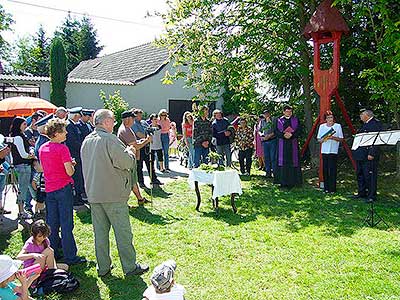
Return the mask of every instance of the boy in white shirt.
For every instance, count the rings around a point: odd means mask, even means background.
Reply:
[[[172,260],[168,260],[155,268],[152,275],[150,279],[152,284],[152,285],[147,288],[143,294],[143,300],[184,300],[185,288],[181,285],[175,283],[174,279],[174,275],[176,268],[176,262]]]

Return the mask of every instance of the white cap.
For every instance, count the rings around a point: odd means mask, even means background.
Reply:
[[[6,280],[10,277],[17,272],[22,263],[22,261],[17,260],[13,260],[10,256],[6,255],[0,255],[0,282],[2,282]]]

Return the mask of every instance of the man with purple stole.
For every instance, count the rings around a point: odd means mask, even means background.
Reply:
[[[302,176],[299,155],[300,153],[298,145],[298,138],[300,134],[301,128],[298,118],[293,115],[293,109],[289,106],[285,106],[283,112],[283,116],[276,120],[275,135],[277,138],[277,164],[274,176],[274,183],[278,183],[283,187],[290,187],[297,186],[302,184]]]

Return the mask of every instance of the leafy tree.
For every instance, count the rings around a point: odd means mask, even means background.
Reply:
[[[290,96],[295,99],[308,109],[308,118],[312,120],[311,109],[312,105],[311,90],[310,47],[301,36],[302,31],[312,12],[316,8],[312,1],[305,2],[301,1],[288,2],[275,0],[264,2],[233,0],[222,0],[202,1],[180,0],[168,2],[170,9],[163,17],[166,23],[166,35],[158,42],[171,50],[171,56],[174,60],[178,71],[173,74],[174,78],[185,77],[188,85],[195,86],[200,92],[200,97],[209,98],[219,97],[221,88],[225,86],[233,93],[232,99],[242,102],[241,110],[246,110],[252,107],[252,103],[260,101],[255,90],[260,81],[269,83],[277,96]],[[182,68],[186,63],[189,67],[187,72]]]
[[[15,60],[11,64],[13,68],[13,72],[17,74],[26,74],[36,76],[49,76],[49,58],[50,46],[46,37],[45,32],[42,26],[40,26],[35,36],[29,36],[21,38],[17,43],[16,48],[17,52],[17,56]]]
[[[360,106],[371,108],[380,119],[390,126],[400,129],[400,115],[399,111],[400,103],[400,24],[399,20],[400,2],[393,0],[364,0],[360,1],[340,0],[339,4],[343,5],[345,14],[348,20],[352,32],[350,36],[344,40],[343,54],[344,66],[341,90],[343,95],[347,95],[346,105],[357,119]],[[397,146],[397,174],[400,178],[400,142]]]
[[[117,124],[114,128],[116,130],[118,129],[122,122],[121,113],[129,109],[129,105],[122,97],[119,90],[115,91],[113,95],[108,95],[108,98],[103,90],[101,90],[99,95],[104,105],[104,108],[107,109],[111,110],[114,114],[115,119]]]
[[[11,30],[11,26],[14,22],[13,18],[12,20],[12,15],[6,12],[1,4],[0,5],[0,59],[3,59],[8,58],[9,52],[9,45],[7,41],[5,41],[1,33],[4,31],[8,31]]]
[[[177,72],[171,75],[172,79],[185,78],[188,85],[198,88],[200,98],[206,99],[220,97],[222,87],[231,92],[230,101],[225,106],[229,105],[240,112],[245,111],[258,114],[267,103],[262,104],[256,89],[261,83],[265,83],[271,87],[271,93],[278,97],[289,97],[296,110],[303,114],[307,131],[311,129],[317,105],[317,100],[312,93],[311,47],[302,36],[302,32],[316,6],[315,1],[282,1],[212,0],[208,1],[194,0],[179,0],[177,1],[168,1],[169,11],[163,15],[166,25],[166,34],[160,39],[159,44],[168,47]],[[188,67],[186,72],[184,65]]]
[[[62,40],[65,49],[65,53],[68,59],[67,66],[68,73],[78,65],[80,61],[80,57],[79,50],[77,42],[79,38],[80,26],[80,22],[69,14],[68,14],[64,22],[59,29],[55,32],[54,36]]]
[[[195,87],[199,90],[199,98],[214,98],[220,96],[222,86],[225,91],[226,108],[257,113],[269,103],[261,103],[256,91],[261,82],[271,86],[270,92],[279,97],[289,97],[297,115],[305,120],[305,133],[309,132],[318,111],[319,97],[314,93],[312,81],[312,48],[302,35],[304,28],[320,1],[313,0],[309,1],[300,0],[286,1],[273,0],[267,1],[237,0],[169,0],[169,10],[163,15],[166,27],[166,33],[157,43],[170,49],[170,56],[177,70],[176,74],[168,74],[169,79],[185,78],[187,85]],[[399,2],[394,0],[337,0],[335,4],[344,16],[350,28],[350,35],[342,38],[341,59],[341,77],[339,91],[353,120],[358,120],[359,109],[364,105],[371,108],[389,124],[394,120],[399,124],[399,44]],[[322,65],[328,65],[328,52],[322,52]],[[314,154],[317,150],[314,144],[311,150]]]
[[[85,17],[81,20],[75,19],[69,13],[61,27],[55,32],[55,36],[62,39],[68,60],[67,68],[69,72],[75,68],[80,62],[84,60],[96,58],[97,56],[104,47],[99,46],[99,42],[97,39],[97,32],[94,28],[89,18]]]
[[[78,37],[78,41],[79,57],[80,61],[96,58],[103,48],[103,46],[99,46],[99,42],[97,39],[97,30],[95,30],[89,18],[83,17],[80,30]]]
[[[27,36],[20,38],[16,43],[15,47],[17,51],[17,56],[15,60],[11,62],[11,67],[12,65],[13,72],[19,75],[32,75],[32,65],[31,54],[33,46],[33,42],[30,36]]]
[[[34,39],[35,44],[35,48],[33,50],[33,57],[35,62],[36,68],[36,72],[37,76],[48,76],[49,74],[49,69],[50,47],[48,38],[47,38],[44,30],[42,25],[41,25],[38,30]]]
[[[67,79],[67,60],[63,44],[61,40],[57,38],[54,38],[51,45],[50,58],[50,69],[51,85],[51,89],[50,96],[51,102],[57,106],[66,106],[66,94],[65,90]]]

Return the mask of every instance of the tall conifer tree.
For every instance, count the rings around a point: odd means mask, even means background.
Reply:
[[[51,102],[57,106],[66,106],[66,94],[65,90],[67,79],[67,60],[63,44],[61,40],[55,37],[52,42],[50,54],[50,67],[51,87],[51,91],[50,96]]]

